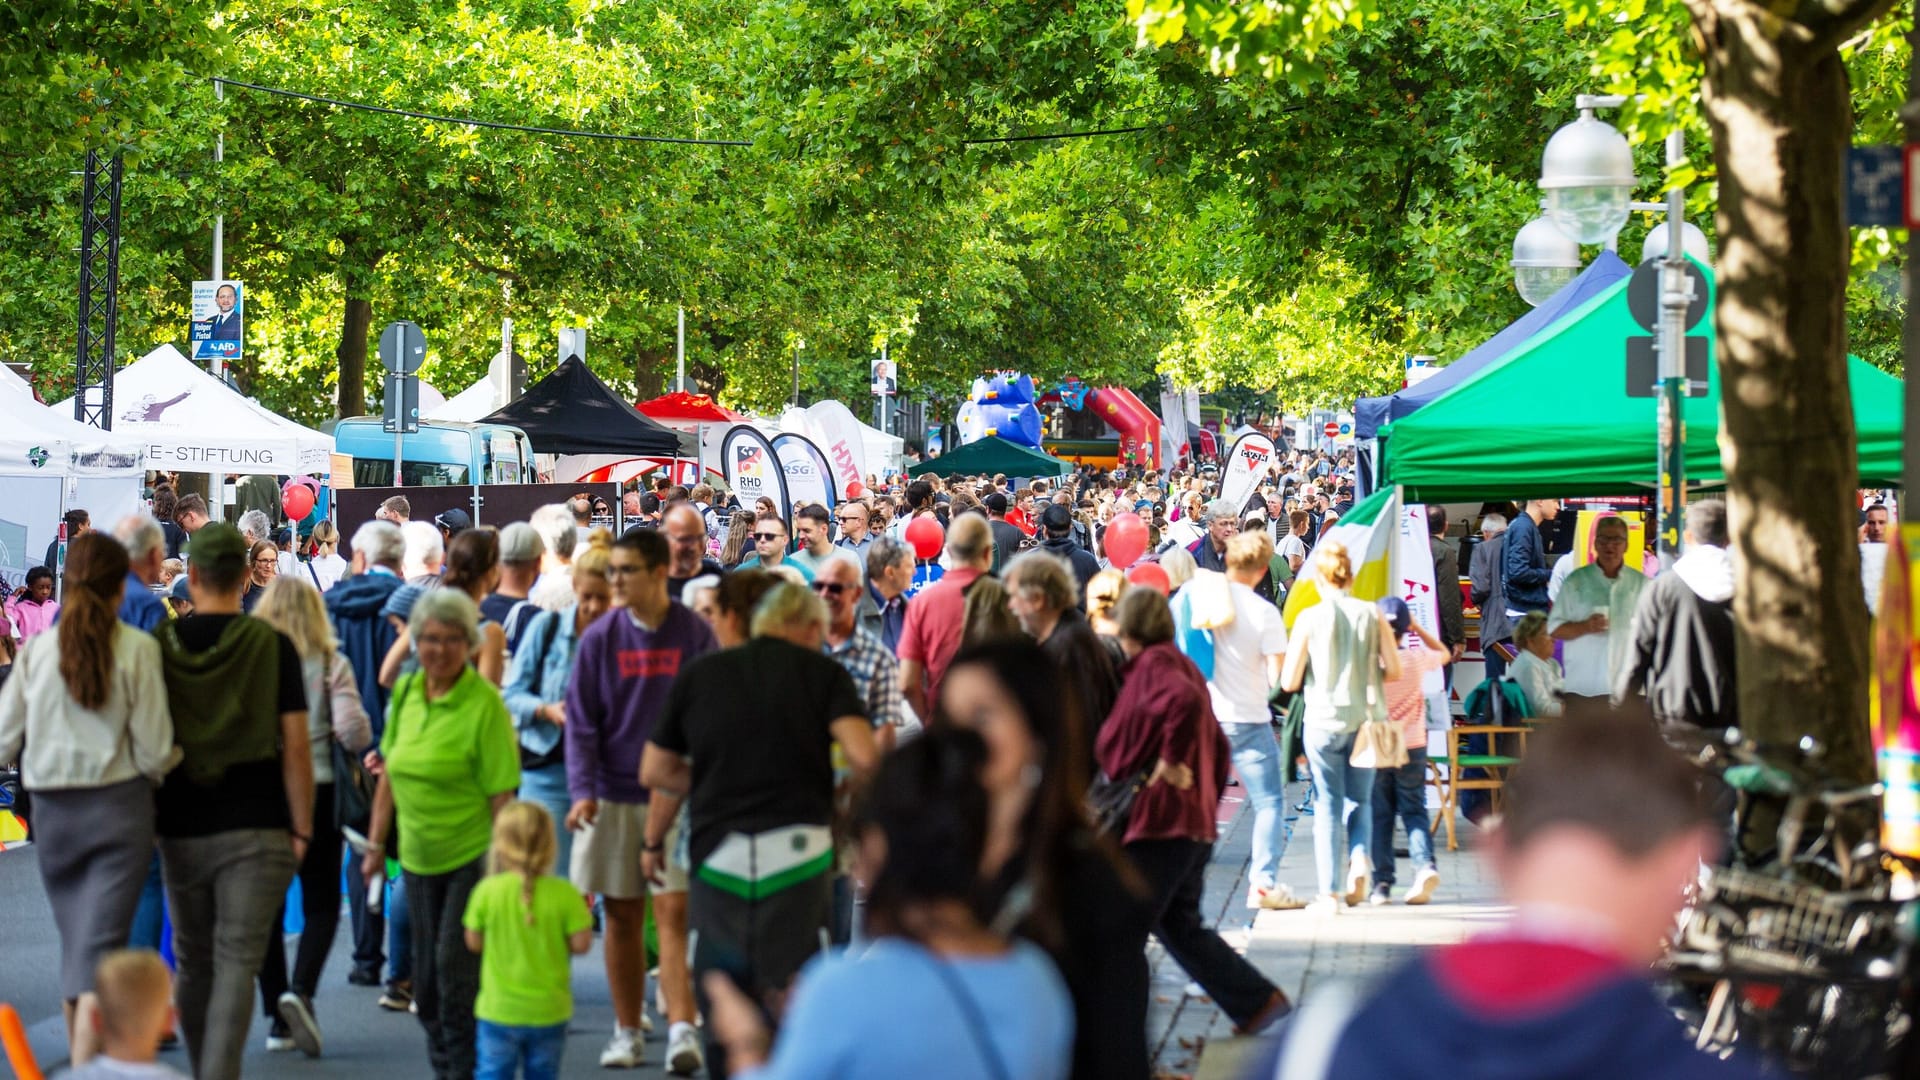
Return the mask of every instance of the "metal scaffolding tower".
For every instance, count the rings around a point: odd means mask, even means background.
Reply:
[[[89,150],[83,175],[81,260],[78,307],[75,420],[109,430],[112,422],[112,379],[115,351],[120,220],[123,169],[121,155],[116,151],[103,171],[99,152]]]

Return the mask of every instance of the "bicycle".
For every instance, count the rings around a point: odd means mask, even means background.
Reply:
[[[1825,1077],[1883,1076],[1897,1059],[1912,1029],[1908,956],[1920,933],[1920,905],[1891,896],[1892,867],[1904,861],[1880,850],[1876,837],[1862,829],[1860,807],[1881,795],[1881,785],[1842,786],[1813,776],[1800,763],[1820,757],[1818,742],[1803,739],[1788,762],[1730,731],[1725,742],[1702,749],[1699,763],[1717,770],[1735,797],[1732,850],[1727,865],[1704,866],[1660,967],[1679,990],[1674,1007],[1703,1051],[1728,1054],[1737,1047],[1770,1057],[1796,1072]],[[1768,806],[1782,814],[1770,847],[1758,849],[1756,811]],[[1817,815],[1820,827],[1809,836],[1809,824]]]

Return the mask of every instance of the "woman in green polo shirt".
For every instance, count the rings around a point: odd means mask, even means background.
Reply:
[[[385,764],[377,791],[363,870],[370,883],[384,877],[384,842],[396,817],[404,824],[398,856],[408,889],[413,950],[413,992],[436,1078],[471,1077],[475,1069],[475,1004],[481,962],[465,945],[462,918],[469,896],[483,875],[495,811],[510,801],[520,781],[517,742],[511,719],[497,689],[469,666],[471,651],[482,641],[473,599],[455,588],[423,592],[412,611],[408,630],[417,648],[419,670],[400,677],[389,702],[380,750]]]

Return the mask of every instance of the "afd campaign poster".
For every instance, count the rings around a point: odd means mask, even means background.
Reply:
[[[243,353],[244,286],[242,282],[231,280],[216,281],[197,281],[193,283],[191,332],[192,358],[197,361],[218,359],[228,362],[239,360]]]

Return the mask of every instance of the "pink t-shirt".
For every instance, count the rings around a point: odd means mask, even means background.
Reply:
[[[1399,677],[1385,683],[1389,719],[1400,726],[1405,745],[1410,749],[1425,747],[1427,743],[1426,730],[1426,709],[1422,683],[1425,673],[1442,668],[1450,660],[1447,652],[1425,648],[1403,648],[1398,650],[1401,668]]]

